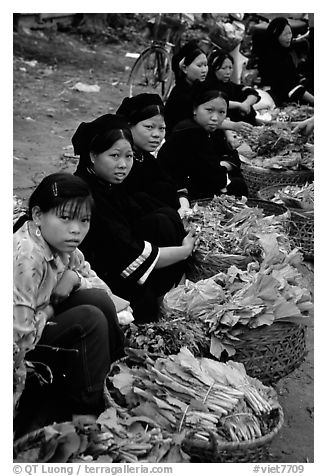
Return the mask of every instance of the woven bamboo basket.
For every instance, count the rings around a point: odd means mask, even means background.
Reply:
[[[305,358],[306,354],[306,327],[301,324],[297,324],[289,322],[276,322],[269,326],[263,326],[249,330],[241,336],[240,341],[233,342],[236,352],[232,359],[243,364],[248,375],[252,377],[257,378],[266,385],[274,384],[281,378],[286,376],[299,367]]]
[[[234,442],[224,443],[217,439],[215,434],[211,432],[211,437],[209,442],[203,440],[196,437],[194,431],[188,433],[182,444],[182,449],[191,456],[191,462],[231,463],[238,463],[261,462],[266,461],[268,456],[269,446],[282,427],[284,422],[284,416],[282,408],[280,406],[271,412],[268,416],[270,431],[262,437],[250,441]]]
[[[211,432],[209,441],[205,441],[196,437],[196,429],[188,431],[182,443],[182,448],[191,458],[191,462],[231,462],[236,463],[264,461],[268,454],[269,445],[273,439],[278,433],[282,427],[284,422],[284,414],[281,406],[278,404],[273,410],[265,416],[264,422],[267,429],[265,434],[258,438],[249,441],[235,442],[228,442],[222,441],[218,434]],[[135,364],[143,364],[147,355],[154,361],[163,356],[155,353],[145,353],[140,350],[140,356],[138,357],[128,355],[113,363],[105,380],[104,389],[104,397],[106,408],[110,408],[117,403],[125,407],[126,403],[123,397],[111,386],[110,377],[117,372],[117,364],[122,362],[131,367]]]
[[[313,182],[314,178],[314,170],[301,170],[297,171],[289,170],[274,170],[266,168],[254,166],[242,162],[241,168],[243,176],[248,186],[249,192],[249,196],[255,198],[257,195],[258,190],[271,185],[278,184],[284,184],[302,185]]]
[[[294,247],[299,248],[307,259],[313,259],[314,255],[314,216],[313,211],[305,211],[301,209],[293,208],[288,207],[290,212],[289,229],[289,235]],[[271,200],[277,191],[290,184],[277,184],[261,189],[257,192],[259,199]]]

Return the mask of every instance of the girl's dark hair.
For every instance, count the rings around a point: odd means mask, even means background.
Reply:
[[[193,108],[197,107],[202,104],[216,98],[223,98],[226,103],[228,109],[229,103],[228,97],[225,92],[218,90],[211,82],[207,82],[202,83],[198,83],[193,86],[192,91],[192,100]]]
[[[287,25],[290,26],[289,21],[284,17],[277,17],[273,19],[272,19],[269,24],[266,30],[265,41],[265,47],[268,48],[272,46],[276,46],[279,47],[278,38],[283,31]]]
[[[99,154],[111,148],[117,140],[123,139],[127,140],[131,144],[132,148],[134,144],[132,134],[129,129],[120,129],[112,129],[110,130],[104,129],[94,136],[89,146],[89,152],[92,152],[96,154]]]
[[[69,204],[69,212],[72,217],[79,217],[82,208],[87,207],[91,213],[91,211],[94,205],[93,199],[89,188],[85,181],[81,178],[68,173],[59,172],[50,175],[44,178],[34,191],[30,197],[28,206],[29,218],[30,220],[32,217],[32,211],[35,206],[39,207],[41,211],[45,213],[52,209],[55,209],[59,212],[65,209],[67,211],[67,204]]]
[[[209,56],[208,61],[208,78],[214,76],[215,71],[219,70],[222,66],[225,60],[228,59],[234,64],[234,60],[232,56],[226,52],[224,52],[216,51]]]
[[[172,61],[172,69],[175,75],[176,81],[181,79],[185,77],[185,73],[180,68],[181,63],[185,65],[185,66],[189,66],[198,56],[205,53],[199,46],[197,40],[191,40],[183,46],[178,53],[173,56]]]

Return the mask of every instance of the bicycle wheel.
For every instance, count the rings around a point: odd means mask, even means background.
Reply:
[[[162,47],[154,45],[143,51],[133,66],[128,80],[129,90],[129,97],[152,89],[161,95],[162,99],[165,100],[170,92],[173,82],[173,74],[171,66],[171,61],[169,53]]]

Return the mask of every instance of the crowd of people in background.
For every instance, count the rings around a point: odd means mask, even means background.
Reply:
[[[195,230],[186,232],[182,220],[196,200],[226,194],[242,197],[248,195],[247,185],[242,175],[240,158],[230,139],[229,130],[248,134],[257,123],[254,105],[261,100],[256,88],[231,82],[234,59],[228,52],[216,51],[209,59],[193,39],[183,46],[171,60],[176,82],[165,105],[157,94],[143,93],[123,100],[115,114],[108,114],[78,125],[72,139],[75,154],[80,158],[75,174],[57,173],[44,178],[30,197],[28,213],[16,223],[14,231],[14,372],[16,431],[18,436],[48,423],[71,418],[73,414],[97,416],[103,409],[102,385],[111,363],[124,355],[125,339],[121,326],[133,320],[137,323],[157,321],[163,295],[183,280],[187,261],[196,247],[198,236]],[[295,101],[313,105],[313,77],[301,82],[291,54],[292,30],[286,18],[274,18],[267,27],[267,39],[259,61],[259,72],[277,107]],[[28,359],[51,365],[55,377],[50,391],[46,391],[36,383],[26,378]],[[313,128],[313,117],[296,126],[295,133],[311,134]],[[50,351],[54,348],[61,349],[57,354]]]

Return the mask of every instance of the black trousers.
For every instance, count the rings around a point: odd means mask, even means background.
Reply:
[[[47,323],[36,348],[26,355],[26,360],[43,363],[49,366],[54,376],[53,384],[40,386],[35,379],[27,379],[25,388],[19,404],[16,425],[19,435],[55,421],[63,421],[71,418],[72,414],[99,414],[104,410],[103,389],[105,377],[110,367],[111,363],[124,355],[124,335],[119,325],[114,305],[112,301],[105,291],[98,289],[86,289],[74,293],[55,309],[55,316]]]

